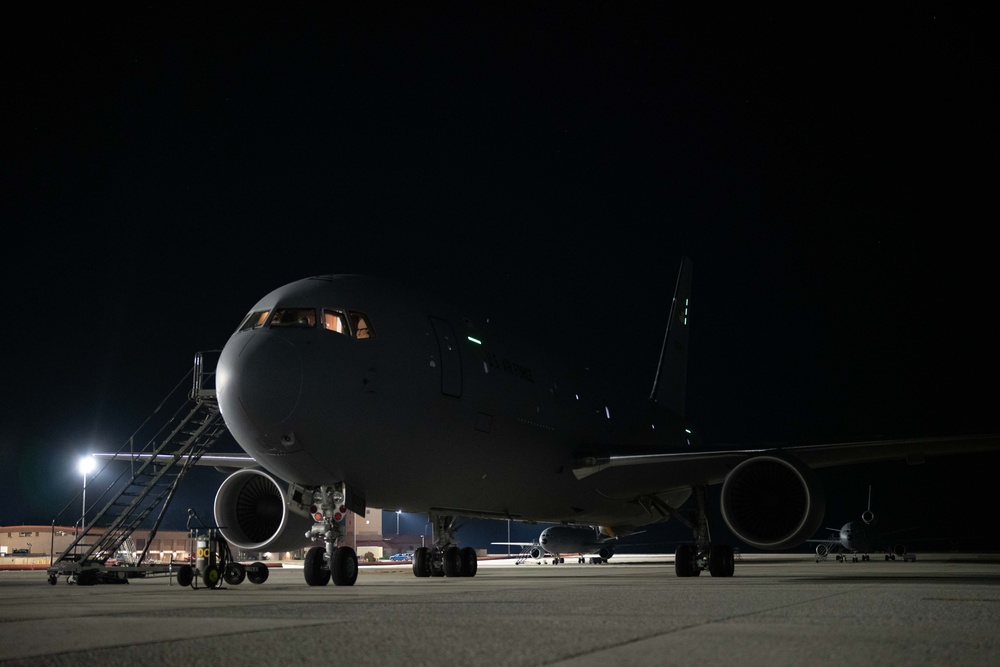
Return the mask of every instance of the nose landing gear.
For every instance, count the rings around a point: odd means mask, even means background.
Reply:
[[[313,494],[314,504],[309,508],[316,524],[304,535],[311,541],[323,540],[325,547],[313,547],[307,552],[304,564],[304,575],[306,583],[311,586],[325,586],[331,581],[338,586],[353,586],[358,576],[358,561],[355,551],[351,547],[340,545],[346,535],[342,522],[346,514],[346,487],[342,482],[331,486],[325,486],[314,489]]]

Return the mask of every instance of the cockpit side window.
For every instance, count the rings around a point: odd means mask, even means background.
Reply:
[[[323,326],[325,329],[346,335],[348,334],[347,320],[343,312],[329,309],[323,309]]]
[[[237,330],[239,331],[244,331],[261,327],[266,320],[269,313],[266,309],[262,311],[254,311],[248,314]]]
[[[311,308],[287,308],[275,310],[268,326],[275,327],[302,328],[311,328],[316,326],[316,317],[315,310]]]
[[[374,338],[375,334],[367,316],[362,313],[355,311],[350,311],[350,318],[355,338],[362,339]]]

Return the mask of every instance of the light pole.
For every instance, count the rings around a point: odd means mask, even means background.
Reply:
[[[398,510],[396,511],[397,517],[397,536],[400,533],[399,522],[401,511],[402,510]]]
[[[80,526],[82,532],[85,528],[86,502],[86,497],[87,475],[95,469],[96,462],[92,455],[88,455],[81,458],[78,463],[78,468],[83,476],[83,483],[82,506]]]

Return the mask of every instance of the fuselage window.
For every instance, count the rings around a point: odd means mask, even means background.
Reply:
[[[350,311],[350,318],[355,338],[362,339],[375,338],[375,333],[366,315],[355,311]]]
[[[342,312],[328,309],[323,309],[323,325],[325,329],[346,335],[348,333],[346,317]]]
[[[288,308],[276,310],[269,324],[272,327],[309,328],[316,326],[316,317],[315,310],[311,308]]]
[[[267,318],[269,311],[265,310],[263,311],[255,311],[248,314],[238,329],[238,331],[244,331],[261,327]]]

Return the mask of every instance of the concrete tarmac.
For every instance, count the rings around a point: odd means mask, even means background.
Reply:
[[[165,577],[132,580],[128,585],[49,585],[45,571],[0,572],[0,665],[300,665],[304,664],[451,665],[615,665],[769,665],[837,664],[1000,665],[1000,562],[994,557],[919,554],[916,562],[816,562],[808,555],[769,557],[742,556],[733,578],[676,578],[671,557],[616,555],[609,564],[513,565],[513,561],[482,561],[476,578],[414,578],[408,565],[363,568],[354,587],[307,587],[299,569],[274,569],[265,583],[193,590]]]

